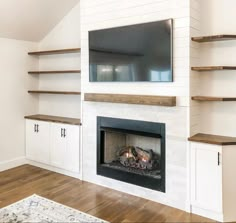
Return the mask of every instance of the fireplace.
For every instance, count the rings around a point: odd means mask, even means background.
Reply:
[[[160,191],[165,192],[165,124],[161,123],[122,119],[103,117],[97,117],[97,174],[103,176],[129,183],[148,188]]]

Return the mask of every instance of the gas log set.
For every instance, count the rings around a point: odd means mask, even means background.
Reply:
[[[133,146],[128,146],[119,150],[117,154],[119,162],[124,166],[126,167],[130,167],[138,169],[147,170],[156,170],[160,168],[160,159],[159,155],[152,150],[145,150],[139,147]]]

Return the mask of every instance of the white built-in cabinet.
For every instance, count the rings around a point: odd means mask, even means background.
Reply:
[[[202,215],[222,222],[235,221],[236,219],[236,206],[235,202],[236,198],[236,164],[235,160],[236,156],[236,146],[234,145],[225,146],[221,145],[215,145],[204,143],[191,142],[191,200],[192,212],[196,214]]]
[[[79,127],[77,126],[61,124],[52,124],[51,127],[51,150],[50,148],[51,154],[51,164],[56,167],[60,168],[63,167],[63,169],[74,172],[78,172],[79,168]]]
[[[31,120],[26,119],[26,157],[31,160],[69,171],[79,173],[79,166],[80,136],[80,126],[76,125],[61,124],[43,121]]]
[[[80,168],[80,128],[81,122],[79,118],[80,114],[76,114],[77,118],[60,116],[55,116],[47,114],[34,114],[25,116],[26,122],[26,158],[31,161],[30,164],[35,165],[72,176],[79,177],[80,173],[79,166]],[[42,50],[44,51],[29,52],[28,55],[34,56],[39,56],[39,61],[42,56],[47,56],[64,55],[66,59],[68,54],[80,54],[80,48],[62,48],[64,49]],[[56,75],[60,74],[67,75],[65,74],[72,75],[70,74],[80,75],[81,71],[80,69],[72,69],[68,67],[61,70],[54,67],[48,70],[32,70],[27,73],[31,75]],[[50,90],[38,89],[30,89],[27,93],[34,94],[67,95],[68,97],[76,95],[80,98],[81,92],[79,91],[71,91],[71,89],[59,91],[54,89]],[[74,102],[78,103],[79,98]]]
[[[26,120],[26,157],[31,160],[46,164],[49,164],[50,160],[50,149],[49,151],[50,145],[50,123],[46,122],[38,121]]]
[[[229,222],[236,222],[236,144],[236,137],[221,135],[215,135],[203,133],[198,133],[188,139],[191,141],[191,158],[190,162],[191,170],[191,207],[193,213],[214,219],[218,221]],[[235,102],[236,98],[231,96],[221,95],[213,96],[200,94],[198,95],[193,95],[191,99],[197,102],[214,103],[216,102],[221,103]],[[221,34],[219,35],[192,37],[192,41],[200,43],[216,42],[210,45],[220,47],[216,44],[220,41],[229,41],[236,40],[236,35]],[[197,66],[191,67],[191,70],[196,72],[207,72],[201,75],[212,75],[211,72],[223,72],[227,70],[234,70],[236,69],[235,65],[231,66],[223,66],[220,64],[217,66]],[[224,83],[223,78],[222,79],[222,83]],[[217,107],[212,106],[212,108],[216,108]]]

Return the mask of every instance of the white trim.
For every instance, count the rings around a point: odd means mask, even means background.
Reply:
[[[225,221],[224,220],[223,215],[224,214],[216,212],[209,210],[208,210],[194,206],[192,206],[192,213],[195,214],[208,218],[221,222]]]
[[[0,162],[0,172],[10,169],[26,164],[27,164],[26,158],[23,156],[24,157],[19,157],[11,160],[3,161]]]
[[[81,179],[81,175],[80,173],[72,172],[65,170],[55,167],[45,164],[34,161],[27,159],[26,162],[31,165],[44,169],[54,172],[55,172],[65,175],[79,179]]]

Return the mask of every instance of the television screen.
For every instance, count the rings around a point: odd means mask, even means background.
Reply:
[[[133,82],[138,81],[161,82],[173,82],[172,61],[172,39],[173,19],[142,24],[92,31],[89,32],[89,65],[90,73],[89,78],[91,82]]]

